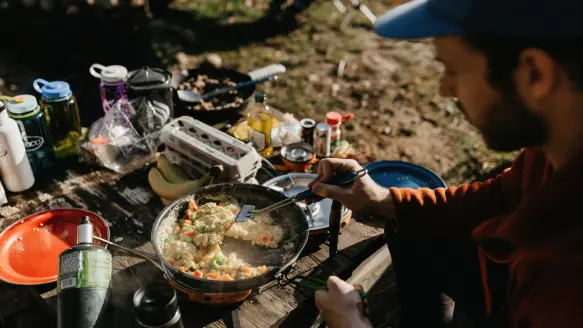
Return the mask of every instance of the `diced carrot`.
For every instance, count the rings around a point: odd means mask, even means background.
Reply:
[[[243,267],[241,270],[242,273],[250,273],[251,271],[251,267]]]
[[[180,266],[179,271],[184,272],[186,271],[186,268],[185,267],[181,267]]]
[[[190,226],[188,225],[192,225],[192,221],[188,219],[185,219],[183,225]]]
[[[196,230],[192,230],[192,231],[185,232],[180,234],[181,239],[182,238],[187,237],[192,237],[196,236],[197,232]]]
[[[209,279],[218,280],[220,279],[220,273],[218,272],[211,272],[207,274],[207,278]]]
[[[171,259],[168,259],[168,261],[171,265],[175,263],[177,261],[173,258],[169,258]]]
[[[198,206],[194,200],[190,200],[189,203],[189,209],[193,211],[197,211],[199,208]]]
[[[221,280],[226,281],[232,281],[234,280],[231,275],[230,275],[228,273],[224,274],[221,278]]]
[[[203,276],[203,272],[199,270],[195,270],[197,271],[194,271],[193,275],[198,278],[202,278]]]
[[[257,267],[257,271],[262,274],[266,272],[267,272],[267,267],[264,265],[262,266]]]
[[[234,269],[225,269],[224,271],[229,274],[233,275],[236,274],[236,270]]]

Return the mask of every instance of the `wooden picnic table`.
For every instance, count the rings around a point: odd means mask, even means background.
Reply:
[[[152,224],[163,206],[159,198],[151,190],[148,184],[146,168],[123,176],[108,170],[84,165],[74,161],[63,164],[68,168],[58,172],[47,172],[45,181],[38,182],[33,189],[23,193],[9,196],[9,204],[0,208],[0,230],[30,214],[47,209],[64,208],[83,208],[96,212],[108,221],[111,232],[111,240],[116,240],[123,246],[154,255],[153,245],[149,242]],[[282,286],[274,282],[256,291],[243,303],[230,306],[211,306],[194,304],[180,297],[180,305],[185,327],[222,327],[234,317],[240,320],[241,327],[309,327],[317,316],[317,311],[313,303],[313,292],[294,288],[289,285]],[[322,278],[334,274],[346,279],[359,264],[385,244],[382,239],[383,223],[379,220],[368,219],[361,222],[354,220],[343,230],[339,240],[339,253],[333,258],[329,258],[326,234],[312,237],[291,273],[308,274]],[[39,322],[44,327],[56,327],[56,285],[52,284],[35,288],[0,284],[0,316],[5,322],[16,322],[23,317],[39,321],[31,323],[17,323],[15,327],[38,327]],[[131,300],[134,292],[140,287],[156,281],[164,281],[162,274],[146,261],[128,255],[114,248],[109,248],[113,255],[113,275],[112,286],[115,327],[135,327]],[[22,304],[14,303],[13,297],[19,298]],[[41,296],[45,304],[37,304]]]

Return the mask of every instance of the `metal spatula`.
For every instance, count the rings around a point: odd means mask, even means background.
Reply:
[[[243,205],[234,222],[244,222],[255,216],[268,213],[293,203],[311,199],[318,201],[322,200],[323,198],[315,194],[310,189],[305,191],[264,208],[256,210],[254,205]],[[338,186],[345,186],[350,184],[360,177],[364,176],[368,173],[366,169],[363,169],[356,172],[349,172],[337,174],[331,179],[325,182],[326,184]]]

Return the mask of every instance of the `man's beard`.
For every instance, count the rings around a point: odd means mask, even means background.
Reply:
[[[548,129],[545,120],[541,117],[531,112],[517,94],[504,94],[500,103],[492,106],[483,126],[479,127],[487,146],[491,149],[499,151],[512,151],[527,147],[543,146],[546,142],[548,137]]]

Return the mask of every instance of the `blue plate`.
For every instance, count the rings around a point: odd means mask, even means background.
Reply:
[[[364,166],[368,171],[369,174],[375,182],[384,187],[410,188],[414,189],[423,188],[429,188],[433,189],[442,187],[446,187],[446,183],[438,175],[431,171],[415,164],[401,161],[375,161]]]

